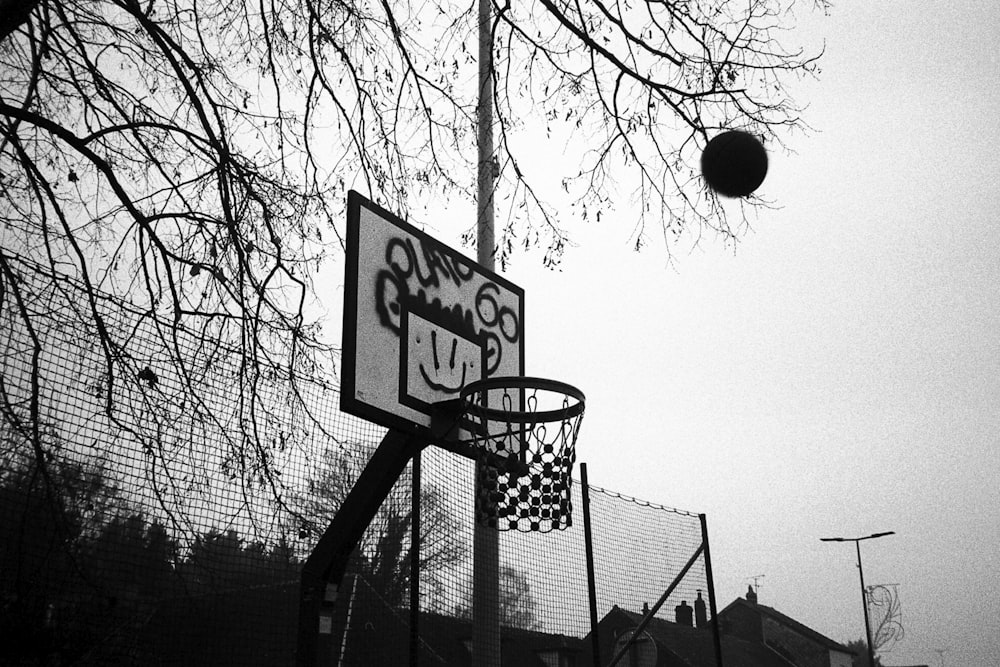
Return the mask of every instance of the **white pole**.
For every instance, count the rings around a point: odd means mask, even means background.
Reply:
[[[493,71],[491,21],[491,0],[479,0],[479,51],[478,55],[479,73],[479,94],[477,110],[478,181],[477,204],[477,242],[478,262],[487,269],[494,270],[495,266],[494,207],[493,201],[495,177],[494,170],[493,113]]]
[[[478,178],[477,199],[477,256],[479,264],[492,271],[495,267],[494,206],[493,198],[494,186],[493,101],[491,11],[491,0],[478,0],[479,72],[479,93],[477,111]],[[499,543],[497,529],[475,522],[473,552],[473,664],[479,667],[500,667],[499,570]],[[477,486],[484,471],[481,465],[477,465]]]

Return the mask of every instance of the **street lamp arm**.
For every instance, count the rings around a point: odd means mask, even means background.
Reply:
[[[877,538],[895,534],[894,530],[876,533],[866,536],[853,538],[833,537],[820,538],[820,541],[831,542],[858,542],[864,540]]]

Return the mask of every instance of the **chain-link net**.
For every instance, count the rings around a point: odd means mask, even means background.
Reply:
[[[0,424],[0,630],[1,664],[158,665],[295,665],[301,566],[379,444],[385,431],[340,412],[332,371],[319,366],[291,375],[135,308],[101,298],[106,332],[82,330],[56,280],[37,290],[26,280],[19,285],[25,307],[17,307],[8,283],[0,307],[0,385],[3,415]],[[351,558],[327,632],[336,648],[329,665],[470,664],[476,462],[430,447],[422,453],[418,505],[413,504],[411,467],[394,485]],[[572,484],[573,526],[545,534],[511,531],[499,533],[497,600],[502,664],[559,664],[560,655],[574,655],[580,665],[593,663],[581,483]],[[590,487],[597,614],[602,619],[617,609],[637,614],[659,597],[702,542],[698,517]],[[658,615],[672,622],[678,600],[690,602],[708,587],[702,559],[688,573]],[[419,563],[419,614],[410,609],[413,558]],[[419,550],[411,552],[414,509],[419,509]]]
[[[476,507],[477,520],[497,529],[542,532],[565,529],[572,524],[571,477],[576,457],[575,447],[585,407],[584,395],[570,385],[534,378],[491,378],[466,387],[466,414],[489,435],[478,440],[476,447],[480,468]]]

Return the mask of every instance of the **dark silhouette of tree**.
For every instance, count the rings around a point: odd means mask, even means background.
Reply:
[[[869,662],[867,644],[865,639],[861,638],[846,643],[845,646],[855,653],[852,659],[852,667],[872,667]],[[883,667],[881,660],[876,654],[874,667]]]
[[[530,630],[541,630],[541,624],[536,615],[536,603],[531,593],[530,586],[526,574],[508,565],[503,565],[500,570],[499,579],[499,610],[501,626]],[[472,619],[472,603],[468,601],[455,606],[455,614],[457,618]],[[473,590],[470,584],[468,591]]]
[[[91,653],[101,644],[110,645],[108,638],[118,624],[135,620],[137,614],[160,596],[171,594],[171,568],[176,546],[161,524],[149,524],[138,514],[121,514],[127,509],[105,471],[92,464],[82,464],[69,457],[51,455],[42,468],[32,459],[9,459],[0,474],[0,633],[6,639],[0,646],[0,662],[37,659],[57,655],[68,661]]]
[[[212,529],[199,536],[191,545],[190,550],[178,569],[191,594],[211,594],[226,593],[281,583],[297,582],[299,564],[287,540],[281,539],[270,547],[259,541],[245,542],[234,528],[221,531]]]
[[[266,545],[259,540],[244,540],[236,529],[210,529],[200,534],[179,553],[175,570],[173,595],[158,601],[139,628],[128,634],[150,659],[140,664],[218,665],[223,664],[257,665],[290,664],[294,661],[295,612],[298,602],[298,562],[288,541],[279,539]]]
[[[62,647],[68,640],[57,628],[57,618],[72,602],[74,594],[79,591],[83,569],[80,557],[81,543],[94,528],[96,519],[113,500],[115,490],[108,485],[101,470],[54,458],[44,470],[30,461],[13,459],[0,472],[0,601],[0,634],[10,639],[0,649],[16,654],[20,651],[37,651],[40,646]]]
[[[403,483],[398,485],[383,503],[351,558],[348,570],[363,577],[391,606],[399,606],[407,599],[410,575],[412,509],[410,488]],[[442,583],[442,576],[466,557],[468,536],[463,536],[461,525],[443,490],[425,482],[421,491],[421,519],[419,558],[422,593],[431,596]],[[305,532],[311,535],[321,535],[354,485],[371,450],[370,444],[354,443],[349,448],[350,452],[338,450],[327,450],[315,476],[308,480],[306,491],[298,500],[302,517],[306,520]]]
[[[298,402],[295,380],[328,371],[328,349],[308,308],[317,264],[341,250],[344,194],[353,186],[397,211],[415,213],[428,201],[470,200],[475,190],[475,12],[471,5],[305,0],[209,3],[120,0],[1,0],[0,10],[0,201],[0,314],[4,328],[20,331],[26,344],[8,351],[22,370],[0,376],[0,413],[42,465],[44,419],[59,405],[42,391],[53,370],[45,361],[57,328],[75,341],[93,341],[94,393],[112,426],[142,443],[162,483],[176,460],[168,432],[158,428],[184,416],[200,428],[218,427],[226,441],[188,436],[184,446],[217,452],[221,471],[282,495],[272,460],[286,443],[267,422],[276,384],[293,386],[280,394]],[[502,205],[496,253],[504,263],[520,245],[544,247],[546,264],[557,263],[568,242],[564,220],[596,220],[622,198],[617,182],[641,204],[633,236],[638,247],[655,228],[667,237],[713,229],[727,239],[739,231],[697,177],[697,151],[718,128],[737,125],[779,143],[786,129],[803,124],[786,84],[815,70],[816,57],[785,45],[793,0],[628,2],[543,0],[526,4],[494,3],[489,67],[495,86],[495,200]],[[561,184],[572,208],[530,168],[543,127],[579,150]],[[212,400],[221,385],[240,399],[235,409]]]
[[[163,602],[184,593],[175,568],[179,545],[160,522],[147,520],[143,515],[122,505],[118,514],[110,516],[95,533],[81,540],[78,551],[78,585],[70,589],[73,594],[59,620],[59,626],[74,636],[80,661],[86,664],[117,664],[127,655],[137,662],[148,662],[139,644],[139,637]]]
[[[140,513],[114,516],[101,529],[95,538],[87,542],[83,550],[82,558],[93,572],[95,590],[103,596],[109,606],[123,605],[133,607],[176,594],[178,589],[174,566],[178,557],[178,543],[159,522],[148,522]]]

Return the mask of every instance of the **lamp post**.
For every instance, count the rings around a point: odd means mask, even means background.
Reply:
[[[821,541],[828,542],[854,542],[856,547],[857,555],[857,564],[859,571],[860,581],[866,633],[867,646],[869,661],[869,667],[875,667],[871,633],[862,565],[860,547],[860,542],[864,540],[868,540],[895,534],[894,531],[888,531],[855,538],[834,537],[828,538],[820,538]]]

